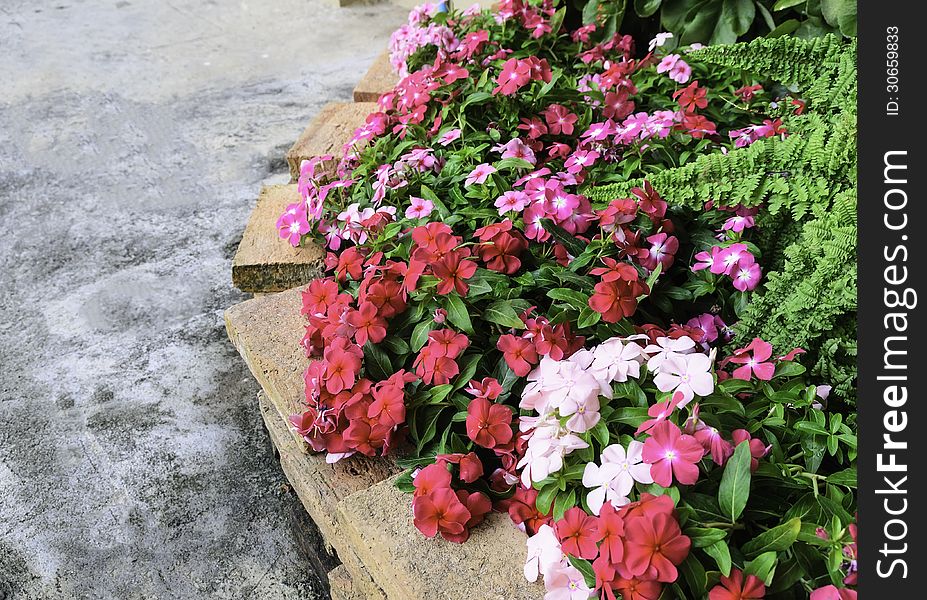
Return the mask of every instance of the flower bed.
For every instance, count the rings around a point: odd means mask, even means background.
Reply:
[[[633,39],[588,25],[566,32],[563,9],[514,1],[490,12],[443,13],[428,5],[415,10],[391,42],[392,59],[404,76],[350,141],[333,177],[317,172],[321,159],[303,162],[298,183],[303,200],[289,207],[277,223],[281,235],[295,246],[312,237],[324,238],[330,275],[313,281],[302,296],[307,329],[301,345],[313,360],[305,374],[305,410],[290,421],[312,448],[335,462],[356,453],[376,457],[406,439],[412,455],[396,485],[411,493],[415,526],[425,535],[463,543],[492,509],[504,512],[528,535],[525,577],[544,580],[547,598],[801,598],[855,598],[855,455],[854,375],[834,355],[848,346],[856,272],[837,295],[818,280],[815,302],[827,302],[829,328],[798,322],[770,303],[804,263],[814,275],[854,260],[841,241],[855,224],[855,196],[841,156],[823,154],[823,132],[849,136],[856,119],[841,101],[812,86],[788,87],[816,77],[844,82],[847,45],[830,38],[815,42],[780,40],[722,50],[673,47],[673,36],[660,35],[638,52]],[[767,321],[795,326],[776,333],[777,346],[750,333]],[[814,156],[778,179],[768,165],[795,162],[800,149]],[[816,238],[828,243],[819,261],[799,252]],[[785,57],[821,56],[820,65],[784,67]],[[737,179],[745,162],[760,173]]]

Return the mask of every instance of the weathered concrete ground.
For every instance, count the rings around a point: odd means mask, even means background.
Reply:
[[[391,4],[337,10],[314,0],[4,0],[0,5],[0,598],[318,598],[324,593],[290,521],[301,512],[269,449],[255,404],[257,387],[224,335],[222,310],[242,299],[230,284],[230,261],[261,181],[284,181],[284,151],[325,101],[350,98],[351,89],[405,15]]]

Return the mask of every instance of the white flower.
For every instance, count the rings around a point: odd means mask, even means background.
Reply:
[[[590,371],[601,381],[609,383],[613,381],[622,382],[627,381],[629,377],[636,379],[640,377],[640,367],[644,359],[642,347],[633,341],[626,341],[616,337],[608,340],[596,347],[593,351],[594,358],[590,366]]]
[[[668,40],[674,37],[672,33],[668,32],[660,32],[662,33],[657,33],[655,37],[650,41],[648,47],[650,52],[652,52],[658,47],[662,47],[666,42]]]
[[[622,506],[630,502],[628,495],[634,485],[635,481],[646,484],[653,483],[649,465],[642,462],[643,443],[632,440],[627,450],[619,444],[612,444],[602,451],[602,465],[598,466],[593,463],[586,464],[582,481],[586,488],[596,488],[587,495],[587,503],[594,514],[598,515],[605,501],[610,501],[614,507]]]
[[[711,370],[713,358],[701,353],[692,354],[673,357],[661,366],[661,370],[654,378],[654,382],[659,390],[665,392],[672,390],[682,393],[683,397],[678,406],[683,407],[691,401],[695,395],[703,397],[710,395],[714,389],[714,382]]]
[[[565,566],[566,562],[559,541],[553,528],[546,524],[540,526],[536,534],[528,538],[526,543],[528,551],[524,571],[525,578],[531,582],[537,581],[539,575],[545,575],[553,569]]]
[[[691,353],[695,350],[695,341],[686,335],[677,339],[666,337],[657,338],[657,344],[652,344],[644,348],[644,352],[650,356],[647,362],[648,369],[653,373],[659,373],[661,366],[664,362],[681,354],[683,355]]]

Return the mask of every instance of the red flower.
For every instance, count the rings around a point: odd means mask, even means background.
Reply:
[[[500,337],[497,343],[497,349],[504,353],[504,358],[507,364],[517,376],[522,377],[527,375],[531,370],[532,366],[538,362],[538,357],[534,346],[531,341],[509,334]]]
[[[698,87],[698,81],[694,81],[686,87],[678,90],[671,96],[676,100],[686,113],[691,113],[703,108],[707,107],[708,103],[706,96],[708,90]]]
[[[680,428],[670,421],[661,421],[650,430],[650,437],[645,441],[642,456],[644,462],[651,465],[651,474],[655,482],[664,487],[669,487],[672,483],[674,478],[681,484],[693,484],[698,480],[699,470],[697,465],[704,454],[704,450],[699,442],[692,436],[681,433]]]
[[[325,389],[332,394],[336,394],[341,391],[353,387],[356,380],[356,376],[361,367],[364,352],[356,345],[344,338],[337,338],[325,349],[324,358],[326,364],[325,377]]]
[[[750,102],[753,98],[756,92],[762,91],[763,89],[762,85],[756,84],[758,85],[744,86],[734,91],[735,95],[745,102]]]
[[[611,282],[620,280],[627,281],[636,281],[640,277],[637,271],[631,264],[620,262],[608,257],[603,257],[602,262],[607,266],[603,267],[598,267],[591,270],[589,274],[600,276],[602,281]]]
[[[615,564],[622,561],[624,554],[623,542],[625,532],[623,514],[616,511],[610,501],[602,505],[599,517],[597,535],[601,538],[600,555],[603,559]]]
[[[605,96],[602,113],[605,118],[616,120],[623,119],[632,113],[635,107],[635,103],[629,99],[629,93],[627,89],[622,89],[617,92],[608,92]]]
[[[733,569],[729,577],[722,576],[720,580],[720,584],[711,589],[709,593],[709,600],[758,600],[765,597],[765,586],[762,581],[753,575],[748,575],[745,580],[743,572],[738,569]]]
[[[427,466],[418,471],[413,480],[413,484],[415,487],[414,497],[431,494],[434,490],[446,488],[450,488],[451,482],[451,474],[448,470],[446,463],[442,462],[438,462]]]
[[[464,524],[464,530],[461,534],[441,533],[446,540],[457,543],[464,543],[469,537],[470,529],[482,522],[487,514],[492,510],[492,504],[489,498],[481,492],[474,492],[470,493],[465,490],[457,490],[456,494],[460,503],[465,506],[471,517]]]
[[[468,437],[475,443],[480,446],[491,449],[497,446],[508,444],[512,439],[514,434],[511,427],[511,423],[513,414],[512,409],[504,405],[491,403],[487,398],[478,397],[473,399],[469,404],[467,409],[466,428]]]
[[[520,60],[516,58],[510,58],[503,64],[503,68],[496,80],[498,86],[492,90],[492,94],[512,95],[521,87],[531,81],[532,71],[532,66],[530,62],[526,60]]]
[[[435,356],[445,356],[453,359],[458,357],[469,345],[469,338],[464,334],[458,333],[450,329],[440,329],[429,332],[429,342],[427,346],[429,352]]]
[[[459,463],[459,471],[460,479],[466,483],[471,483],[475,481],[484,474],[483,464],[474,452],[469,452],[461,457]]]
[[[358,345],[363,346],[368,340],[375,344],[381,342],[386,336],[387,331],[386,326],[386,320],[379,316],[378,311],[376,306],[370,302],[363,302],[357,310],[349,312],[346,318],[347,322],[356,329],[354,335],[356,341]]]
[[[498,509],[507,511],[512,521],[517,525],[524,524],[526,532],[530,535],[536,534],[541,525],[549,524],[551,520],[551,514],[544,515],[539,512],[536,506],[536,499],[538,495],[538,491],[532,488],[524,488],[520,484],[515,487],[515,491],[512,497],[498,503]]]
[[[628,579],[620,578],[615,582],[615,589],[621,593],[622,600],[658,600],[662,592],[662,586],[659,582],[652,580],[641,580],[633,577]]]
[[[361,280],[364,257],[358,249],[352,246],[342,252],[338,258],[336,273],[338,281],[344,282],[347,276],[356,281]]]
[[[690,538],[682,534],[677,521],[671,514],[659,513],[651,519],[644,517],[637,517],[625,521],[625,553],[623,567],[635,577],[643,576],[647,578],[669,583],[674,582],[678,576],[676,566],[682,563],[688,555],[691,544]]]
[[[595,559],[598,554],[597,542],[602,538],[599,533],[598,520],[595,516],[588,515],[581,507],[572,507],[565,512],[563,519],[554,523],[554,528],[561,543],[561,548],[564,553],[579,558],[584,558],[590,560]]]
[[[513,234],[506,232],[500,232],[488,241],[479,246],[479,254],[481,259],[486,265],[489,270],[511,275],[518,271],[521,265],[520,254],[529,247],[526,239],[517,231]]]
[[[404,403],[405,395],[402,387],[388,382],[382,382],[372,389],[373,401],[368,409],[367,417],[375,419],[381,424],[391,427],[405,423],[406,409]]]
[[[302,308],[301,313],[304,315],[324,315],[327,311],[329,306],[335,302],[339,292],[337,283],[330,278],[312,280],[307,289],[302,292]]]
[[[450,487],[433,490],[430,494],[419,496],[413,500],[414,525],[427,537],[432,538],[439,532],[446,538],[460,535],[465,532],[466,524],[471,518],[471,514]]]
[[[481,381],[471,380],[465,391],[477,398],[485,398],[490,401],[494,400],[500,396],[503,390],[501,385],[494,377],[484,377]]]
[[[742,365],[734,370],[732,374],[734,378],[750,381],[752,376],[765,381],[771,380],[775,371],[775,365],[771,362],[766,362],[772,356],[772,345],[757,337],[753,339],[747,347],[735,350],[734,355],[726,362]]]
[[[630,282],[621,280],[614,281],[602,281],[595,285],[594,289],[595,293],[588,299],[588,304],[592,309],[601,314],[604,321],[611,323],[617,323],[623,318],[633,315],[637,307],[637,296],[649,293],[647,286],[639,281]]]
[[[437,294],[446,295],[455,290],[461,297],[465,297],[469,289],[465,281],[474,275],[477,268],[476,263],[471,260],[467,260],[467,255],[458,249],[449,253],[432,265],[432,273],[440,279],[437,289]]]
[[[549,131],[552,135],[572,135],[574,131],[574,125],[579,118],[563,106],[558,104],[552,104],[545,109],[542,113],[547,123]]]

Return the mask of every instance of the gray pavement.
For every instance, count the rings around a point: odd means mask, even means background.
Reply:
[[[0,598],[322,598],[325,592],[315,570],[299,507],[268,447],[255,403],[256,385],[225,337],[221,311],[244,298],[230,284],[230,261],[261,183],[285,181],[284,151],[324,102],[349,99],[352,88],[406,12],[389,4],[339,9],[311,0],[0,0]]]

